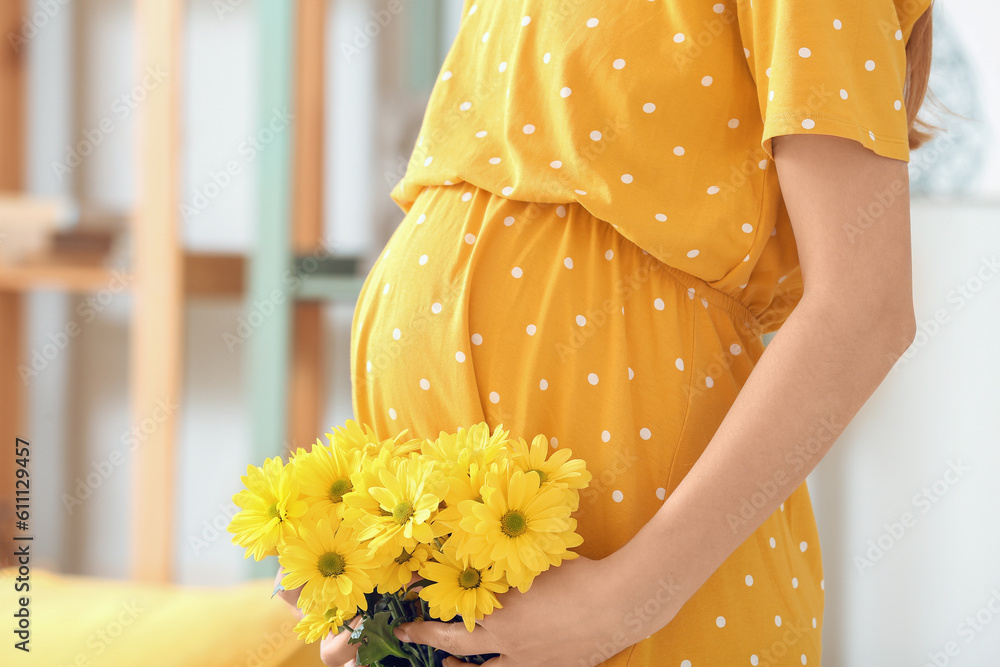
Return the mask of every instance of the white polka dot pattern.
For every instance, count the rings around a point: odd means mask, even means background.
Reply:
[[[782,279],[789,294],[798,287],[790,224],[777,211],[769,136],[810,133],[848,136],[884,155],[901,156],[902,94],[898,84],[899,55],[913,17],[897,16],[890,0],[844,0],[723,2],[638,1],[621,13],[596,0],[578,2],[557,21],[547,0],[484,4],[468,12],[436,83],[406,175],[392,191],[393,200],[412,213],[387,248],[359,306],[355,388],[359,417],[373,420],[381,431],[411,427],[415,436],[453,428],[456,421],[481,417],[509,428],[545,431],[552,456],[568,451],[589,461],[593,495],[581,497],[580,526],[594,557],[611,551],[669,499],[712,431],[701,427],[721,416],[760,354],[759,339],[720,326],[733,316],[720,300],[725,295],[745,304],[769,304]],[[767,664],[767,638],[802,629],[785,661],[820,660],[815,648],[822,619],[822,582],[815,579],[820,548],[801,497],[790,497],[786,511],[776,512],[716,575],[734,596],[697,603],[667,664],[697,667],[712,664]],[[695,281],[636,270],[649,254]],[[725,659],[706,659],[706,645]]]
[[[788,230],[787,214],[761,197],[777,197],[777,190],[763,184],[773,181],[771,139],[780,134],[823,134],[851,138],[883,156],[909,160],[903,86],[906,42],[913,23],[931,0],[836,0],[698,3],[663,0],[634,3],[627,12],[615,12],[595,0],[575,2],[554,21],[542,0],[520,2],[467,13],[437,79],[408,169],[390,194],[405,211],[425,183],[473,182],[491,192],[522,201],[586,202],[587,209],[662,261],[775,311],[766,313],[771,323],[781,323],[798,298],[772,298],[799,294],[792,234],[769,236],[777,226]],[[797,281],[778,290],[762,276],[795,274]],[[774,272],[753,272],[760,261],[779,265]],[[742,51],[749,67],[733,66],[732,54]],[[769,211],[767,218],[748,218],[744,211]]]

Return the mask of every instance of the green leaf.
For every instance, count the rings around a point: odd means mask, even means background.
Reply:
[[[351,634],[349,644],[359,644],[358,655],[358,664],[370,666],[391,655],[409,660],[409,656],[403,652],[401,643],[394,635],[392,631],[400,622],[400,618],[390,622],[390,612],[378,612],[371,618],[366,618]]]

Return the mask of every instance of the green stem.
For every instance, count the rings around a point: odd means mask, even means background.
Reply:
[[[411,661],[412,665],[415,659],[417,667],[421,667],[424,663],[422,655],[417,651],[407,644],[401,643],[401,645],[408,655],[404,656],[399,656],[405,658]]]
[[[406,622],[410,620],[405,612],[401,600],[394,594],[388,594],[389,605],[392,609],[395,616],[402,622]],[[423,656],[416,648],[407,643],[400,642],[400,647],[409,655],[405,656],[400,656],[408,659],[415,660],[418,667],[424,665]],[[432,663],[429,667],[434,667]]]
[[[400,621],[400,623],[407,622],[406,615],[398,599],[395,594],[389,594],[388,597],[390,606],[392,607],[393,612]]]

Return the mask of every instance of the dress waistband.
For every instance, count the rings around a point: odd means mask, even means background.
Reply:
[[[692,299],[696,293],[710,303],[725,310],[735,322],[742,324],[749,333],[759,338],[763,333],[762,323],[747,306],[735,298],[713,287],[700,278],[663,262],[640,246],[636,245],[646,254],[689,290]],[[484,193],[492,199],[512,201],[501,194],[494,193],[471,182],[461,181],[424,185],[422,191],[456,187],[462,190],[471,189],[476,192]],[[566,202],[561,205],[568,207],[577,207],[587,216],[600,220],[578,202]],[[559,205],[551,202],[542,203],[534,202],[535,206],[545,207]],[[533,202],[519,202],[530,207]]]
[[[689,289],[689,294],[700,296],[710,303],[723,309],[737,322],[742,324],[750,333],[757,337],[761,336],[763,332],[762,324],[748,307],[733,297],[711,286],[703,280],[691,274],[664,263],[663,268]]]

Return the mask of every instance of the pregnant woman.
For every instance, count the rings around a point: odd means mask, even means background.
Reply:
[[[620,0],[466,0],[459,32],[438,76],[407,172],[391,194],[406,214],[366,280],[353,322],[352,361],[355,415],[385,438],[403,430],[427,437],[482,421],[528,438],[544,432],[553,450],[568,448],[595,474],[578,512],[582,557],[543,574],[525,595],[512,590],[471,635],[462,624],[414,623],[397,629],[398,636],[460,654],[499,653],[492,666],[581,665],[710,667],[820,664],[824,592],[820,545],[805,479],[913,339],[907,161],[926,136],[913,125],[925,93],[930,54],[930,0]],[[355,657],[345,634],[324,641],[324,662],[338,665]],[[779,330],[765,350],[760,335]]]

